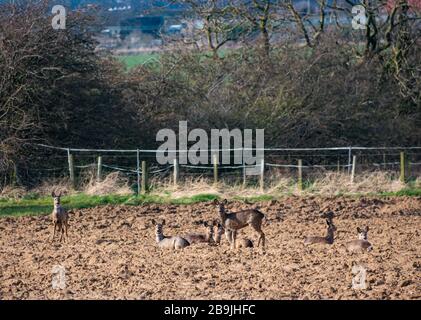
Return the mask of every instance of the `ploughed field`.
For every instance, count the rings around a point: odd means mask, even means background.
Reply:
[[[218,209],[210,202],[191,205],[176,205],[110,206],[70,211],[69,239],[67,243],[51,242],[51,216],[5,217],[0,219],[0,299],[222,299],[421,299],[421,198],[398,197],[394,198],[308,198],[291,197],[280,200],[249,204],[230,202],[227,206],[228,211],[257,207],[267,216],[262,226],[266,236],[266,250],[244,248],[231,250],[225,237],[220,246],[197,244],[178,251],[159,249],[155,242],[154,228],[150,220],[165,218],[164,235],[181,235],[192,232],[206,232],[201,222],[218,218]],[[337,228],[334,245],[303,246],[303,238],[308,235],[326,235],[326,224],[321,214],[331,209],[335,215],[334,222]],[[356,227],[370,226],[368,237],[374,248],[371,252],[350,254],[345,249],[345,243],[357,237]],[[366,289],[352,289],[353,265],[363,266],[366,270]],[[53,269],[56,264],[65,267],[65,289],[52,289]],[[257,236],[249,226],[239,231],[238,238],[249,237],[257,244]]]

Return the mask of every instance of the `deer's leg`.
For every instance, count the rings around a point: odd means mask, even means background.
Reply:
[[[66,220],[65,223],[65,228],[66,240],[68,237],[68,220]]]
[[[62,222],[59,227],[59,232],[61,233],[60,238],[60,242],[62,242],[64,233],[64,227]]]
[[[225,229],[225,234],[226,238],[228,241],[231,246],[232,240],[232,232],[229,230]]]
[[[52,240],[54,240],[56,233],[57,224],[55,221],[53,224],[53,235]]]
[[[260,219],[253,224],[252,225],[253,228],[259,235],[257,247],[261,246],[260,245],[261,240],[262,242],[262,246],[264,249],[265,245],[265,235],[261,228],[262,222]]]
[[[260,246],[260,242],[262,242],[262,246],[264,249],[265,245],[265,236],[264,232],[260,229],[259,230],[255,230],[257,231],[259,235],[258,242],[257,246],[259,247]]]
[[[232,238],[232,246],[235,250],[236,246],[236,242],[237,232],[238,231],[234,230],[232,232],[231,230]]]

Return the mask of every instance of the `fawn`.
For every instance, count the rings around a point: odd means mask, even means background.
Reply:
[[[207,243],[212,244],[214,241],[214,226],[215,226],[217,222],[215,220],[211,223],[206,222],[203,222],[203,224],[206,228],[206,234],[187,234],[187,235],[182,238],[185,238],[190,244],[199,243]]]
[[[367,238],[368,230],[369,232],[369,228],[367,225],[365,229],[361,229],[357,226],[358,238],[359,239],[350,241],[347,245],[347,249],[352,252],[355,251],[371,251],[373,248],[370,242],[368,242]]]
[[[161,223],[157,223],[153,218],[152,223],[154,226],[155,224],[155,229],[156,241],[158,245],[160,248],[177,249],[181,249],[186,247],[190,245],[190,243],[185,239],[179,236],[169,237],[164,236],[163,231],[163,227],[165,224],[165,219],[164,221],[163,219]]]
[[[250,239],[244,238],[243,238],[236,244],[236,248],[249,248],[253,247],[253,243]],[[221,238],[225,231],[223,227],[219,222],[217,225],[217,231],[214,238],[214,242],[217,244],[220,244]],[[231,236],[229,233],[227,236],[228,241],[230,241],[231,237]]]
[[[225,229],[225,234],[231,244],[232,248],[236,248],[236,243],[237,231],[249,225],[259,234],[258,245],[256,246],[260,246],[261,241],[263,249],[265,245],[265,235],[261,229],[262,221],[264,217],[265,217],[263,213],[256,209],[249,209],[231,213],[226,213],[225,206],[227,202],[226,198],[222,203],[215,199],[213,203],[219,207],[219,212],[222,223],[222,225]]]
[[[310,236],[305,238],[304,243],[306,245],[314,244],[316,243],[329,244],[333,244],[334,240],[334,232],[337,230],[335,224],[334,226],[332,218],[328,219],[326,219],[326,222],[328,227],[327,231],[327,235],[325,237],[319,236]]]
[[[60,238],[60,242],[65,239],[63,237],[65,232],[66,239],[68,236],[68,214],[65,209],[61,206],[61,193],[57,195],[54,190],[51,195],[53,199],[54,203],[54,208],[52,214],[52,219],[54,227],[53,236],[53,241],[56,234],[56,229],[61,234]]]

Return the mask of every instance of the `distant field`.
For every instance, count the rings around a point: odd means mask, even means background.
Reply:
[[[158,61],[160,60],[161,54],[159,53],[140,53],[142,54],[132,55],[117,55],[115,56],[118,60],[123,62],[129,70],[139,65],[151,63]],[[222,57],[226,56],[229,51],[232,51],[232,49],[221,49],[218,54]],[[211,57],[211,54],[212,55],[210,51],[200,52],[199,54],[204,57],[206,56]]]
[[[143,54],[134,55],[120,56],[116,56],[117,59],[122,62],[126,65],[127,69],[131,69],[139,65],[145,64],[146,63],[150,63],[159,60],[160,56],[160,54],[154,53],[141,53]]]

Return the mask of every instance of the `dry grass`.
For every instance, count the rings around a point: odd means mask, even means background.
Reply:
[[[11,199],[18,200],[16,199],[21,199],[27,192],[27,190],[26,189],[22,187],[10,186],[6,186],[2,188],[0,192],[0,198]]]
[[[265,189],[261,190],[258,181],[258,177],[248,177],[246,186],[239,180],[220,179],[219,183],[215,185],[211,177],[188,177],[182,178],[178,185],[174,186],[172,179],[167,177],[155,177],[150,179],[151,195],[170,196],[175,199],[203,194],[212,194],[229,198],[238,197],[258,197],[264,195],[276,197],[286,195],[312,195],[332,196],[344,194],[363,194],[389,192],[396,192],[406,187],[399,180],[395,173],[389,172],[381,172],[361,173],[356,176],[352,184],[349,175],[345,173],[329,172],[321,172],[310,177],[304,177],[305,187],[303,191],[298,190],[295,175],[273,170],[265,176]],[[49,179],[36,188],[28,191],[42,196],[49,196],[53,191],[68,195],[82,191],[88,195],[128,195],[134,193],[129,186],[129,180],[124,174],[117,172],[110,173],[100,182],[96,181],[95,172],[88,171],[79,180],[78,192],[72,188],[69,179]],[[0,198],[19,199],[28,194],[27,190],[21,187],[14,187],[8,186],[0,190]],[[421,177],[417,177],[411,184],[414,188],[421,188]]]
[[[239,196],[244,197],[249,197],[265,195],[279,196],[284,195],[315,194],[315,195],[332,196],[342,194],[364,194],[386,192],[397,192],[405,187],[393,173],[385,172],[379,172],[363,173],[356,175],[353,183],[351,183],[350,177],[347,173],[327,172],[320,173],[316,176],[311,177],[311,182],[307,182],[304,191],[300,191],[297,187],[296,178],[291,175],[281,174],[275,171],[266,178],[264,191],[261,190],[258,183],[250,183],[245,187],[240,183],[227,183],[221,182],[214,186],[212,179],[200,177],[201,178],[188,178],[179,183],[176,188],[171,182],[154,181],[153,186],[154,193],[161,194],[166,194],[170,193],[174,198],[181,197],[190,197],[199,194],[207,193],[208,194],[223,195],[229,197]],[[415,187],[419,188],[421,184],[421,178],[417,178],[415,182]]]
[[[109,195],[107,194],[125,195],[133,193],[129,186],[129,182],[127,178],[119,172],[112,172],[105,177],[102,181],[98,182],[92,174],[91,178],[84,188],[84,192],[89,195]]]
[[[363,194],[385,192],[396,192],[404,188],[404,184],[403,184],[391,174],[387,172],[374,172],[372,173],[366,173],[355,176],[354,182],[352,184],[349,175],[341,173],[327,173],[323,176],[317,179],[307,191],[314,194],[325,195],[352,194],[358,193]]]
[[[55,193],[59,193],[63,195],[67,195],[72,193],[73,191],[70,181],[68,178],[57,178],[53,179],[49,179],[45,181],[43,181],[41,185],[37,186],[37,188],[30,191],[36,193],[42,196],[49,196],[54,191]]]

